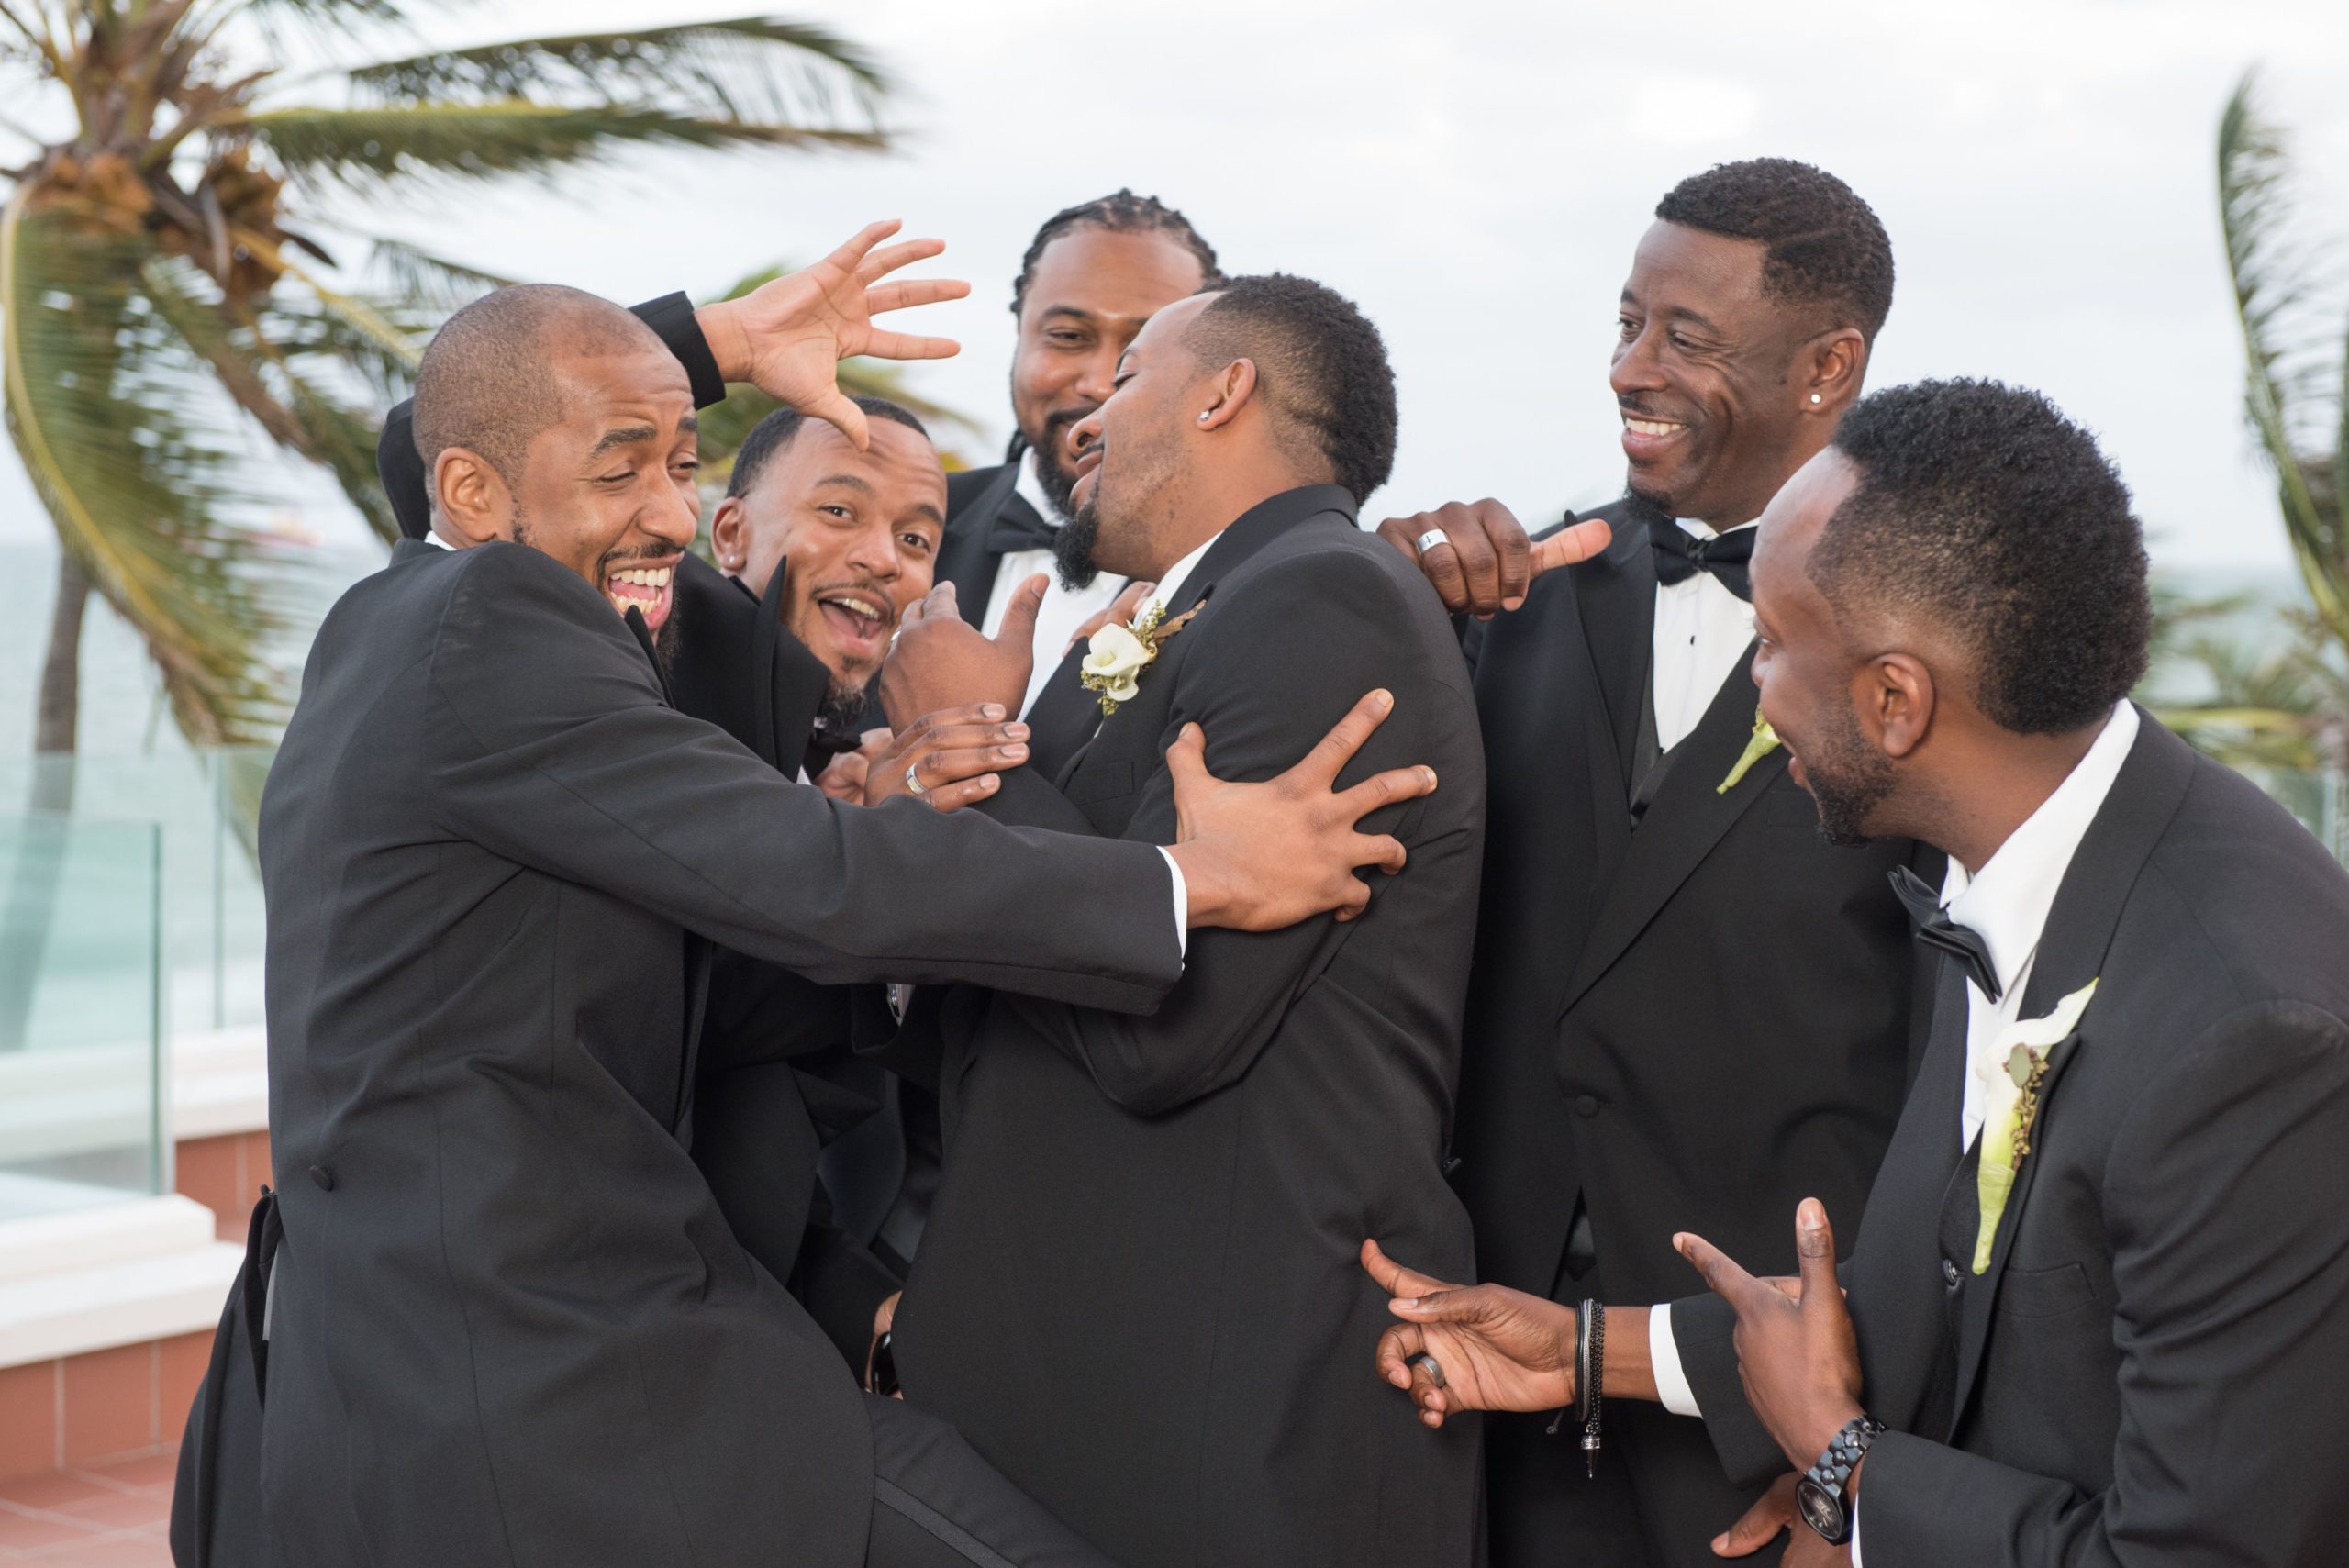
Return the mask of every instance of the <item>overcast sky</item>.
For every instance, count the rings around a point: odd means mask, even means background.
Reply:
[[[2244,66],[2263,62],[2272,111],[2293,128],[2311,215],[2349,239],[2349,7],[2335,0],[1984,0],[1942,7],[1849,0],[1678,0],[1667,6],[1364,0],[874,0],[856,6],[775,4],[782,12],[825,20],[876,50],[908,85],[894,113],[902,150],[892,157],[660,157],[554,192],[510,185],[373,215],[383,227],[495,269],[635,299],[680,286],[704,294],[776,257],[811,257],[872,217],[898,216],[952,246],[936,269],[973,280],[972,300],[919,313],[922,328],[962,338],[962,359],[918,371],[917,387],[985,420],[985,457],[1008,428],[1008,283],[1036,223],[1059,206],[1127,183],[1186,209],[1234,269],[1312,274],[1356,298],[1386,331],[1401,383],[1402,451],[1374,516],[1491,493],[1530,515],[1606,499],[1620,485],[1616,417],[1604,377],[1619,284],[1658,195],[1681,176],[1719,161],[1771,153],[1810,160],[1842,175],[1876,206],[1893,237],[1899,284],[1870,377],[1877,386],[1927,375],[1988,374],[2040,387],[2099,432],[2133,485],[2165,564],[2270,567],[2287,561],[2278,523],[2239,422],[2240,354],[2212,206],[2213,135],[2221,103]],[[427,29],[450,42],[680,18],[659,0],[505,0]],[[7,504],[0,538],[39,523]]]

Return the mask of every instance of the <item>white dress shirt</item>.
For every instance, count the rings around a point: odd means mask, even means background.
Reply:
[[[1699,571],[1678,583],[1656,586],[1653,634],[1652,686],[1659,749],[1668,751],[1693,731],[1753,639],[1753,610],[1709,572]],[[1700,540],[1719,537],[1709,525],[1684,517],[1676,526]],[[1751,523],[1730,533],[1758,526]]]
[[[2108,795],[2134,742],[2141,722],[2134,706],[2123,698],[2067,777],[1972,875],[1953,857],[1946,871],[1941,903],[1951,920],[1977,931],[1987,947],[2002,990],[1995,1003],[1968,976],[1967,1056],[1957,1137],[1961,1151],[1974,1144],[1985,1118],[1985,1087],[1989,1073],[2005,1071],[1992,1050],[2001,1032],[2017,1021],[2048,916],[2075,853]],[[1649,1314],[1651,1360],[1661,1403],[1678,1415],[1700,1416],[1676,1349],[1667,1307]],[[1854,1511],[1853,1568],[1861,1566],[1858,1513]]]
[[[1128,580],[1103,573],[1083,589],[1068,589],[1060,581],[1052,550],[1041,549],[1009,552],[1001,556],[980,629],[991,639],[998,632],[1015,589],[1031,576],[1042,573],[1051,580],[1037,617],[1030,679],[1019,709],[1023,717],[1063,661],[1071,637],[1086,619],[1112,605]],[[1015,490],[1055,531],[1064,521],[1044,492],[1036,475],[1037,452],[1031,448],[1023,452]]]

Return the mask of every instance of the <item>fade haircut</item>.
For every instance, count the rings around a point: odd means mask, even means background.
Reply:
[[[1791,160],[1765,158],[1722,164],[1684,180],[1662,199],[1653,215],[1661,220],[1723,237],[1759,241],[1765,246],[1763,278],[1765,296],[1816,308],[1827,317],[1827,326],[1853,326],[1872,345],[1888,314],[1893,294],[1894,265],[1888,235],[1872,209],[1840,179],[1813,166]]]
[[[2147,668],[2152,617],[2143,533],[2124,483],[2090,436],[2040,394],[1991,381],[1962,379],[1916,383],[1871,395],[1845,413],[1832,444],[1857,470],[1858,484],[1823,527],[1809,560],[1809,574],[1844,624],[1890,615],[1927,619],[1968,648],[1974,666],[1976,704],[2000,728],[2020,734],[2071,733],[2099,720],[2130,692]]]
[[[754,426],[735,453],[725,494],[731,498],[747,494],[774,458],[792,443],[809,417],[785,406],[770,412]],[[895,402],[876,396],[858,395],[850,399],[871,418],[886,420],[907,428],[927,440],[931,439],[921,420],[910,410]]]
[[[1378,329],[1350,301],[1317,282],[1286,273],[1233,278],[1205,291],[1212,299],[1188,327],[1184,344],[1208,371],[1245,357],[1256,365],[1258,396],[1264,400],[1287,447],[1309,467],[1325,467],[1360,506],[1391,473],[1397,440],[1397,415],[1394,378]]]
[[[550,345],[592,356],[662,348],[658,336],[628,311],[589,293],[558,284],[517,284],[500,288],[454,313],[433,337],[418,365],[413,405],[413,439],[425,468],[428,491],[439,455],[453,446],[477,453],[511,486],[518,484],[528,446],[538,434],[564,417],[563,387],[549,372]]]
[[[1223,282],[1215,251],[1182,212],[1163,205],[1156,196],[1138,195],[1127,187],[1108,195],[1065,208],[1048,218],[1037,232],[1024,256],[1015,284],[1010,308],[1016,317],[1021,312],[1037,267],[1045,250],[1057,239],[1077,229],[1089,228],[1116,233],[1159,233],[1186,247],[1201,269],[1204,287]]]

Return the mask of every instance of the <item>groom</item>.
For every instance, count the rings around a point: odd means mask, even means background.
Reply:
[[[1895,876],[1940,971],[1928,1051],[1839,1280],[1827,1214],[1805,1199],[1795,1227],[1800,1281],[1757,1281],[1698,1237],[1675,1240],[1717,1295],[1577,1318],[1573,1310],[1495,1286],[1453,1289],[1364,1251],[1403,1319],[1378,1347],[1387,1381],[1411,1389],[1431,1425],[1460,1409],[1596,1406],[1601,1434],[1615,1399],[1652,1399],[1669,1369],[1649,1363],[1648,1314],[1669,1314],[1656,1344],[1682,1367],[1721,1462],[1740,1481],[1781,1480],[1714,1548],[1738,1556],[1792,1528],[1787,1561],[1918,1565],[2306,1563],[2340,1560],[2349,1509],[2349,1206],[2340,1201],[2349,1102],[2349,873],[2243,778],[2190,751],[2126,699],[2145,664],[2150,617],[2142,534],[2123,487],[2089,437],[2034,394],[1963,380],[1900,387],[1866,399],[1767,508],[1752,562],[1761,702],[1833,842],[1909,835],[1948,851],[1942,886]],[[1575,1377],[1581,1344],[1596,1344],[1599,1377]]]

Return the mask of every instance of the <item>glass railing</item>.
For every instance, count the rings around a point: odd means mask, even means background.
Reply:
[[[2294,814],[2337,859],[2349,865],[2349,774],[2337,770],[2280,770],[2254,767],[2240,770]]]
[[[90,817],[22,814],[0,818],[0,1221],[160,1193],[170,1177],[164,1115],[163,831],[157,823],[108,821]]]

